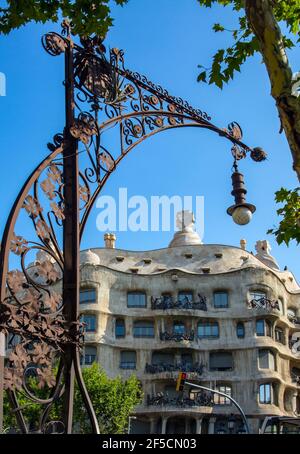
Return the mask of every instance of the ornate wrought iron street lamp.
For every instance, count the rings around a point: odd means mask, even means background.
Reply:
[[[165,89],[152,83],[146,77],[125,68],[123,51],[112,49],[108,57],[101,40],[97,36],[81,38],[81,45],[76,44],[72,38],[70,24],[64,20],[62,35],[52,32],[43,36],[43,46],[49,54],[55,56],[65,54],[65,105],[66,119],[63,133],[56,134],[52,143],[48,144],[50,154],[38,166],[26,181],[13,206],[7,221],[1,244],[0,267],[1,300],[0,311],[0,331],[7,335],[11,349],[4,370],[4,384],[22,433],[29,433],[28,426],[18,402],[17,391],[22,390],[28,398],[40,404],[42,409],[39,426],[34,432],[48,433],[52,431],[72,433],[74,382],[76,378],[91,424],[91,432],[99,432],[97,419],[82,378],[80,364],[80,351],[83,341],[83,327],[79,320],[79,261],[80,241],[91,209],[103,186],[125,156],[141,142],[159,132],[182,127],[196,127],[208,129],[229,140],[235,161],[245,158],[248,152],[254,161],[264,160],[265,154],[261,149],[252,149],[242,142],[242,132],[237,123],[231,123],[227,129],[221,129],[213,124],[208,114],[191,106],[180,98],[171,96]],[[18,230],[18,223],[25,213],[32,229],[32,237],[24,238]],[[51,408],[57,402],[62,402],[61,421],[51,421]],[[119,141],[119,149],[110,147],[106,131],[114,129]],[[40,388],[44,388],[45,396],[36,395],[30,384],[34,378]],[[18,268],[10,263],[10,253],[18,257],[20,264]]]

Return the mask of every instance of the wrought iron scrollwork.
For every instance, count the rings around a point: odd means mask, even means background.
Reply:
[[[168,393],[165,394],[161,392],[153,396],[147,395],[147,406],[159,406],[161,407],[172,406],[184,408],[193,407],[197,407],[201,406],[210,407],[214,405],[213,393],[202,391],[196,393],[194,398],[180,396],[176,397],[169,396]]]

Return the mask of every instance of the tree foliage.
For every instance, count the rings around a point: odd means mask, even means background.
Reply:
[[[299,92],[300,72],[293,73],[288,58],[288,51],[298,45],[300,40],[300,0],[197,0],[201,6],[209,8],[215,5],[229,6],[235,11],[236,26],[229,30],[221,23],[215,23],[212,30],[216,33],[229,33],[232,41],[228,47],[218,49],[212,58],[211,68],[205,69],[202,65],[198,80],[217,86],[222,89],[224,84],[229,82],[241,68],[248,58],[259,52],[268,73],[271,87],[271,94],[275,101],[280,120],[280,132],[284,131],[288,141],[293,160],[293,167],[300,182],[300,99]],[[277,242],[287,244],[294,239],[299,243],[300,235],[300,226],[299,215],[300,197],[299,188],[288,190],[282,188],[275,196],[276,202],[285,204],[276,211],[281,218],[278,228],[271,229],[267,232],[275,234]]]
[[[219,23],[215,23],[211,29],[216,33],[225,33],[230,34],[232,41],[228,47],[218,50],[212,58],[212,64],[210,68],[206,69],[201,65],[198,66],[202,69],[198,77],[198,81],[204,81],[222,88],[224,84],[229,82],[234,76],[235,72],[240,72],[242,66],[248,58],[260,51],[259,41],[250,24],[245,11],[245,0],[197,0],[201,6],[209,8],[216,4],[223,6],[230,6],[236,13],[236,26],[230,29]],[[275,18],[279,22],[284,22],[289,34],[282,34],[285,48],[288,49],[295,47],[299,42],[300,38],[300,30],[299,26],[300,16],[300,0],[292,0],[282,1],[281,0],[271,2]]]
[[[113,21],[110,13],[109,0],[73,0],[75,1],[66,0],[8,0],[5,7],[0,7],[0,33],[7,34],[14,29],[16,29],[32,21],[37,22],[44,23],[48,21],[56,22],[60,21],[63,17],[69,18],[73,25],[73,33],[81,35],[89,35],[94,33],[104,38]],[[124,5],[129,0],[114,0],[117,5]]]
[[[277,228],[271,229],[267,232],[274,234],[278,243],[278,244],[285,243],[287,246],[291,240],[295,240],[299,245],[300,241],[300,187],[293,190],[289,190],[282,188],[275,193],[275,200],[277,203],[284,204],[277,210],[277,214],[282,218]]]
[[[125,381],[119,376],[112,379],[108,378],[104,370],[98,364],[94,363],[91,367],[83,369],[83,377],[99,423],[101,433],[114,434],[123,434],[127,427],[129,415],[137,405],[141,402],[142,394],[140,384],[136,377],[132,375]],[[81,396],[77,388],[75,395],[75,408],[74,413],[75,419],[79,424],[81,433],[89,433],[89,424],[86,417],[86,413],[81,400]]]
[[[82,370],[83,377],[99,423],[101,433],[114,434],[120,434],[127,431],[129,416],[142,399],[142,393],[140,384],[136,377],[132,375],[125,381],[119,376],[112,379],[107,377],[106,373],[98,364],[94,363],[93,365]],[[82,433],[90,433],[91,429],[85,408],[77,384],[75,388],[74,405],[74,431]],[[37,430],[41,412],[41,406],[30,400],[22,393],[18,391],[17,396],[20,407],[22,407],[24,416],[29,425],[30,430]],[[5,395],[4,402],[4,427],[6,431],[12,429],[17,429],[17,425],[15,417],[11,411],[7,395]],[[41,398],[47,398],[47,389],[38,389],[38,382],[31,378],[30,383],[30,388],[33,394]],[[61,420],[61,403],[59,400],[51,409],[49,420]]]

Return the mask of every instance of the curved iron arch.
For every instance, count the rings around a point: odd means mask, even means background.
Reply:
[[[63,430],[68,433],[72,431],[72,420],[74,373],[90,419],[93,432],[99,433],[97,419],[82,378],[79,355],[83,342],[83,326],[79,319],[79,247],[82,234],[91,209],[99,193],[109,177],[127,154],[144,140],[162,131],[184,127],[199,127],[213,131],[231,142],[231,150],[235,160],[244,159],[249,152],[253,160],[258,161],[265,159],[265,153],[259,148],[252,149],[242,142],[242,129],[234,122],[222,129],[214,125],[207,113],[196,109],[180,98],[173,97],[163,88],[154,84],[145,77],[125,69],[123,52],[112,48],[107,61],[104,47],[97,37],[81,39],[82,46],[77,45],[71,38],[69,25],[65,22],[62,35],[52,32],[43,36],[43,47],[53,56],[65,53],[66,125],[63,134],[57,134],[54,138],[54,143],[47,145],[51,152],[32,173],[23,186],[10,212],[2,239],[0,258],[1,303],[0,308],[0,330],[11,337],[10,342],[11,350],[5,369],[5,386],[22,432],[27,434],[29,430],[19,404],[16,391],[20,391],[43,406],[38,432],[44,432],[57,425],[58,421],[51,421],[50,413],[52,404],[63,398],[63,411],[62,418]],[[31,224],[34,238],[29,241],[16,233],[17,221],[21,211],[26,213]],[[105,133],[114,127],[119,137],[119,151],[113,153],[104,145]],[[27,384],[29,371],[40,387],[44,387],[46,396],[34,395]],[[9,269],[9,259],[11,253],[19,257],[19,268]],[[26,262],[28,256],[39,251],[32,264]],[[59,361],[58,371],[53,374],[53,363]],[[22,341],[13,346],[15,335]]]

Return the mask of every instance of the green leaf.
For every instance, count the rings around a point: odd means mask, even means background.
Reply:
[[[214,28],[212,29],[216,32],[223,32],[225,29],[221,24],[217,23],[215,23],[212,28]]]

